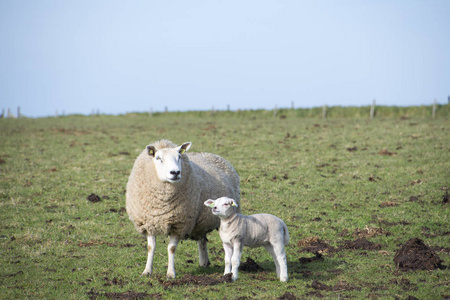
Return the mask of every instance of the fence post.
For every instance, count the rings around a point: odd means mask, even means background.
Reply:
[[[273,117],[276,117],[277,113],[277,105],[275,105],[275,107],[273,111]]]
[[[153,108],[151,107],[149,111],[149,117],[152,117],[153,115]]]
[[[372,120],[374,116],[375,110],[376,101],[375,98],[372,102],[371,110],[370,111],[370,120]]]
[[[165,113],[168,113],[168,108],[169,107],[165,106]]]
[[[327,107],[328,106],[324,105],[323,106],[322,118],[326,118]]]
[[[432,109],[432,118],[434,119],[436,115],[436,110],[437,102],[435,98],[434,101]]]
[[[291,103],[291,107],[294,111],[295,107],[295,104],[293,100]]]

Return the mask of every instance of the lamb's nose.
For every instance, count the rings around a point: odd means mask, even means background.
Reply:
[[[178,176],[179,174],[180,176],[181,171],[177,170],[179,171],[170,171],[170,174]]]

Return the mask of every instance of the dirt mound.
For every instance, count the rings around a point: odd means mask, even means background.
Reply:
[[[318,290],[323,290],[328,291],[332,289],[333,288],[316,280],[314,280],[311,285],[310,287],[315,289]]]
[[[208,276],[201,276],[189,275],[191,274],[186,275],[182,278],[177,280],[163,280],[159,279],[160,284],[164,286],[165,289],[189,284],[191,285],[208,286],[215,285],[226,282],[232,283],[232,273],[227,274],[220,278],[215,278]]]
[[[298,260],[303,264],[310,263],[318,261],[323,261],[324,259],[322,255],[323,254],[317,253],[316,252],[314,257],[302,257]]]
[[[360,238],[353,241],[345,241],[343,242],[341,247],[342,249],[353,250],[378,250],[382,249],[380,244],[373,243],[369,241],[365,238]]]
[[[378,154],[383,155],[389,156],[393,156],[398,155],[396,154],[398,153],[389,151],[385,148],[384,148],[378,152]]]
[[[97,195],[93,193],[91,194],[87,197],[87,200],[93,203],[96,203],[101,201],[100,197]]]
[[[445,204],[449,203],[450,197],[448,193],[448,190],[445,195],[443,197],[443,204]]]
[[[142,292],[129,291],[120,293],[121,292],[114,292],[102,293],[92,290],[87,293],[89,299],[97,299],[102,296],[108,299],[124,299],[128,300],[143,299],[162,299],[162,298],[161,294],[150,294]]]
[[[276,299],[279,300],[294,300],[298,299],[294,294],[290,292],[287,292],[278,298]]]
[[[391,234],[383,229],[384,228],[371,227],[367,226],[363,229],[358,228],[351,234],[355,237],[360,237],[369,238],[380,235],[385,235],[387,236]]]
[[[308,286],[316,290],[329,291],[345,291],[356,290],[360,291],[361,289],[360,287],[354,286],[345,281],[341,281],[339,282],[334,286],[329,286],[320,282],[316,280],[314,280],[310,286]]]
[[[395,255],[394,257],[394,261],[398,270],[404,271],[425,270],[432,270],[436,268],[445,268],[442,264],[443,261],[434,252],[431,248],[424,244],[424,242],[418,238],[414,238],[407,241]]]
[[[302,239],[297,242],[297,246],[302,249],[299,251],[304,252],[319,253],[332,252],[336,249],[319,239],[319,237],[315,236],[314,237],[310,237]]]
[[[246,262],[240,265],[239,267],[239,271],[250,272],[257,272],[264,271],[264,269],[260,266],[251,258],[247,258]]]

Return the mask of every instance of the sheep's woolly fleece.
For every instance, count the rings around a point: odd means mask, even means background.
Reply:
[[[189,238],[196,240],[203,238],[209,232],[219,227],[220,219],[212,214],[210,209],[202,204],[208,199],[215,199],[225,196],[235,199],[238,204],[240,197],[239,176],[233,167],[224,159],[214,154],[208,153],[182,153],[182,173],[180,182],[173,184],[160,181],[157,175],[154,163],[152,158],[145,149],[137,158],[128,180],[126,196],[126,209],[130,219],[139,233],[146,235],[173,235],[183,239]],[[178,146],[167,140],[161,140],[152,144],[157,150],[169,148],[174,148]]]

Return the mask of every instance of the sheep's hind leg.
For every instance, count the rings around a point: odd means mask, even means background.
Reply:
[[[148,237],[147,235],[148,251],[148,256],[146,266],[144,271],[141,276],[151,275],[152,273],[153,259],[155,251],[156,245],[156,237],[154,236],[149,235]]]
[[[210,263],[207,250],[207,241],[206,237],[204,237],[198,241],[199,257],[199,263],[200,267],[207,267],[211,264]]]
[[[174,263],[175,257],[175,253],[180,239],[178,237],[174,236],[170,236],[170,239],[168,247],[168,263],[167,278],[172,279],[174,279],[176,276]]]
[[[280,267],[278,259],[273,246],[274,245],[270,244],[264,246],[267,251],[269,252],[272,257],[276,267],[276,271],[277,277],[280,277]]]
[[[278,262],[280,270],[279,274],[280,278],[280,281],[285,282],[289,281],[288,280],[287,260],[284,246],[281,242],[280,244],[274,245],[274,250],[276,257],[276,259]]]

